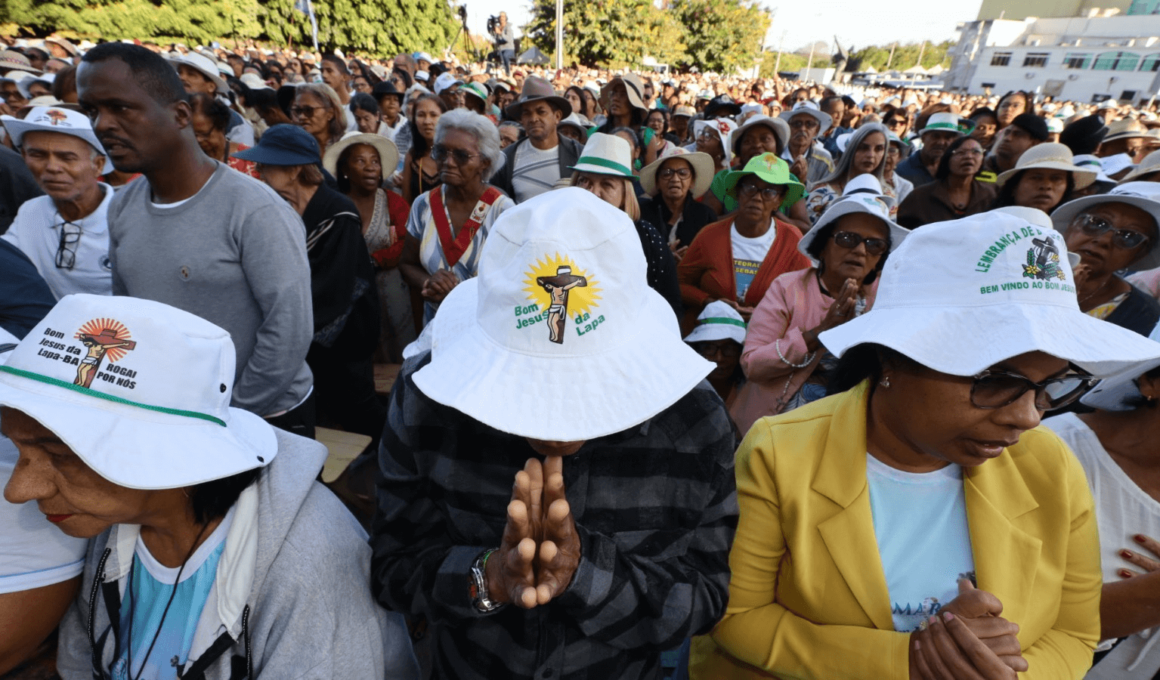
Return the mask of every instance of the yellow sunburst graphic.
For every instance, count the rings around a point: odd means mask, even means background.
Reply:
[[[541,310],[547,310],[551,304],[551,295],[545,287],[538,283],[538,279],[550,279],[559,275],[562,268],[567,268],[572,276],[583,277],[585,285],[569,288],[567,302],[567,313],[571,317],[584,313],[589,313],[600,304],[602,290],[598,282],[589,272],[578,265],[569,256],[561,256],[558,252],[553,256],[546,256],[543,260],[538,260],[526,274],[524,291],[528,294],[528,299],[538,304]]]
[[[135,343],[127,342],[132,338],[128,328],[118,320],[107,318],[100,318],[91,320],[80,327],[74,337],[81,339],[87,337],[92,338],[104,345],[112,345],[120,343],[107,349],[105,356],[112,362],[116,362],[123,358],[129,349],[135,348]]]

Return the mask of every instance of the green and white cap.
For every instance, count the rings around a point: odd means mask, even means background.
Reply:
[[[632,151],[628,142],[620,137],[603,133],[594,133],[589,138],[576,164],[569,169],[596,174],[617,176],[630,179],[634,177],[632,170]]]
[[[20,410],[54,433],[93,470],[116,485],[138,489],[164,489],[185,487],[230,476],[271,463],[278,451],[277,440],[273,428],[258,416],[230,406],[235,370],[235,349],[228,332],[199,317],[158,302],[126,297],[72,295],[64,297],[11,353],[6,365],[0,366],[0,405]]]
[[[708,304],[698,317],[694,329],[683,339],[687,343],[722,340],[727,339],[733,340],[739,344],[744,346],[747,329],[747,325],[736,309],[719,300]]]
[[[819,335],[828,351],[839,357],[851,348],[869,342],[888,347],[931,369],[951,375],[973,376],[998,363],[1025,353],[1039,351],[1069,361],[1099,378],[1110,376],[1142,361],[1160,358],[1160,343],[1080,312],[1066,245],[1060,232],[1010,213],[991,211],[952,221],[931,224],[912,232],[891,256],[883,271],[872,311]]]
[[[963,119],[955,113],[933,113],[928,119],[925,126],[919,133],[920,136],[933,131],[944,131],[953,132],[959,135],[965,135],[968,131]]]

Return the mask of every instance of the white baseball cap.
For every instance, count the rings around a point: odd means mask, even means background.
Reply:
[[[7,131],[14,147],[19,150],[26,132],[46,132],[70,135],[83,140],[101,155],[105,157],[105,163],[102,172],[107,174],[113,170],[112,164],[92,128],[91,121],[87,116],[67,108],[51,106],[52,107],[34,107],[24,119],[6,115],[0,116],[0,122]]]
[[[462,84],[451,72],[446,72],[437,77],[434,84],[434,89],[436,94],[440,94],[445,91],[454,87],[462,85]]]
[[[279,451],[273,427],[256,415],[229,406],[235,374],[235,349],[228,333],[205,319],[161,303],[129,297],[70,295],[63,298],[11,353],[7,364],[0,367],[0,405],[20,410],[54,433],[93,470],[116,485],[137,489],[166,489],[184,487],[219,479],[269,464]]]
[[[747,325],[739,313],[732,307],[722,301],[718,300],[707,304],[697,319],[695,328],[683,339],[687,343],[730,339],[744,346],[747,330]]]
[[[572,187],[548,192],[505,211],[493,226],[482,253],[478,276],[456,286],[443,302],[434,320],[432,361],[413,375],[415,384],[426,396],[496,429],[519,436],[554,441],[580,441],[616,433],[647,421],[686,395],[715,368],[682,341],[676,317],[665,299],[646,284],[646,262],[633,221],[623,212],[585,190]]]
[[[820,341],[837,357],[859,344],[874,343],[888,347],[931,369],[951,375],[974,376],[997,363],[1034,350],[1070,361],[1098,378],[1113,375],[1145,360],[1160,358],[1160,345],[1131,331],[1084,314],[1079,307],[1063,235],[1009,213],[994,211],[960,219],[928,225],[911,233],[886,264],[881,277],[875,304],[870,312],[821,334]]]
[[[1118,374],[1101,381],[1089,392],[1081,398],[1081,403],[1094,408],[1111,411],[1131,410],[1125,405],[1125,401],[1133,397],[1138,398],[1141,394],[1136,381],[1142,375],[1151,371],[1160,365],[1160,359],[1150,359],[1130,367]],[[1149,337],[1160,349],[1160,324],[1153,328]]]

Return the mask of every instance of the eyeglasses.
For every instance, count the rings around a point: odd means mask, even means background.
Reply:
[[[454,158],[457,165],[465,165],[478,156],[459,149],[449,149],[443,145],[435,145],[431,150],[431,158],[437,162],[445,162],[449,157]]]
[[[952,152],[951,156],[975,156],[980,157],[984,155],[983,150],[978,148],[959,148]]]
[[[690,169],[686,168],[676,168],[666,167],[659,170],[657,174],[660,179],[667,179],[675,176],[682,180],[690,178],[692,174]]]
[[[716,129],[710,126],[704,126],[698,134],[699,137],[714,139],[719,138],[719,134]]]
[[[61,223],[53,226],[61,228],[58,247],[55,257],[55,267],[62,269],[71,270],[75,267],[76,259],[76,250],[82,234],[81,226],[65,220]]]
[[[906,127],[906,121],[902,119],[895,118],[886,122],[885,125],[889,128]]]
[[[999,371],[986,371],[975,376],[971,391],[971,400],[973,405],[981,409],[998,409],[1013,403],[1029,390],[1035,390],[1035,407],[1042,412],[1061,408],[1073,402],[1089,390],[1096,383],[1096,379],[1085,373],[1072,373],[1056,378],[1050,378],[1038,383],[1018,374]]]
[[[292,117],[311,118],[314,116],[315,112],[321,110],[322,107],[308,106],[310,105],[299,106],[295,105],[290,108],[290,113]]]
[[[876,256],[883,254],[887,249],[889,245],[887,241],[883,239],[873,238],[866,238],[852,232],[843,231],[832,234],[834,243],[843,248],[852,250],[857,248],[860,244],[865,243],[865,248],[867,255]]]
[[[806,117],[797,117],[790,121],[789,125],[791,129],[816,129],[820,128],[820,124],[812,118]]]
[[[746,183],[738,187],[738,193],[740,197],[749,198],[759,195],[765,200],[773,200],[781,197],[781,189],[776,186],[768,186],[760,189],[756,184],[750,183]]]
[[[1107,220],[1094,215],[1086,214],[1081,214],[1074,219],[1071,226],[1079,226],[1084,233],[1093,236],[1099,236],[1111,231],[1113,232],[1113,243],[1116,247],[1128,250],[1134,249],[1148,242],[1150,238],[1139,232],[1121,229],[1117,229]]]

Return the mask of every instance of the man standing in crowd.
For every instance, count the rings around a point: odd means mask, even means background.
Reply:
[[[386,607],[429,622],[435,677],[463,680],[573,678],[610,680],[660,677],[660,652],[678,647],[689,636],[708,631],[724,612],[727,599],[728,553],[737,519],[732,427],[723,405],[704,378],[715,367],[683,344],[669,304],[646,284],[646,262],[635,227],[624,212],[579,187],[549,192],[507,211],[492,228],[477,277],[461,283],[444,300],[431,330],[435,353],[423,351],[405,363],[395,386],[377,474],[378,507],[373,526],[372,590]],[[567,280],[568,294],[554,296],[544,282]]]
[[[123,43],[104,43],[85,54],[78,73],[79,102],[92,121],[94,131],[117,170],[144,175],[126,187],[109,208],[110,246],[114,293],[160,301],[194,313],[229,331],[237,353],[233,405],[265,417],[271,424],[305,436],[313,435],[312,375],[305,362],[313,330],[310,282],[303,222],[284,200],[265,185],[206,156],[199,146],[191,124],[192,113],[175,71],[161,57],[144,48]]]
[[[172,53],[169,58],[175,67],[187,94],[203,93],[213,97],[225,97],[229,87],[222,78],[213,61],[206,57],[194,52],[189,52],[184,54]],[[230,108],[230,122],[226,130],[226,137],[229,141],[246,146],[252,146],[256,143],[253,126],[237,112]]]
[[[984,162],[983,170],[997,175],[1014,168],[1017,162],[1024,152],[1031,147],[1047,141],[1049,133],[1045,119],[1031,113],[1019,114],[1006,128],[999,133],[991,155]]]
[[[959,116],[953,113],[935,113],[929,117],[924,128],[919,133],[923,147],[916,153],[912,153],[906,160],[895,166],[895,173],[910,181],[916,187],[933,182],[940,162],[947,148],[957,139],[965,134]]]
[[[351,98],[350,87],[350,73],[347,65],[343,59],[334,54],[324,54],[320,66],[320,70],[322,81],[334,90],[343,106],[348,106]]]
[[[4,238],[24,252],[33,263],[57,299],[73,293],[112,294],[107,213],[114,194],[113,188],[99,181],[101,175],[112,169],[88,119],[83,114],[59,107],[36,107],[23,120],[8,116],[0,117],[14,146],[21,150],[25,162],[46,195],[24,202]]]
[[[451,111],[464,106],[464,94],[462,91],[462,82],[457,79],[451,72],[441,73],[435,80],[434,87],[434,92],[442,100],[448,111]]]
[[[780,117],[790,125],[791,135],[782,156],[790,166],[791,173],[808,186],[818,181],[833,171],[833,161],[830,153],[815,143],[818,136],[825,133],[833,123],[833,119],[827,114],[822,112],[810,100],[796,103],[792,110],[782,113]]]
[[[851,129],[841,125],[846,113],[846,104],[842,97],[837,95],[832,95],[823,98],[820,103],[820,110],[830,116],[833,122],[830,128],[824,134],[820,136],[823,146],[830,155],[835,158],[841,154],[837,144],[837,138],[843,134],[850,133]]]
[[[496,52],[500,58],[507,76],[511,76],[511,64],[515,57],[515,40],[513,28],[508,23],[506,12],[499,12],[498,21],[493,30],[493,38]]]
[[[576,141],[557,132],[559,122],[572,113],[572,108],[567,100],[556,95],[550,83],[542,78],[532,76],[527,79],[520,98],[505,110],[507,119],[519,121],[528,137],[504,148],[505,162],[499,172],[490,181],[510,196],[516,203],[520,203],[552,189],[559,180],[571,176],[572,168],[577,162],[584,147]]]

